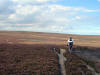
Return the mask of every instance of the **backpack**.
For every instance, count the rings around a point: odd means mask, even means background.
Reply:
[[[72,46],[73,46],[73,42],[69,42],[69,45]]]

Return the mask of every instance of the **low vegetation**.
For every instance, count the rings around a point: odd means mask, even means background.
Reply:
[[[53,52],[52,47],[53,46],[47,45],[23,45],[19,44],[18,46],[18,44],[14,45],[8,44],[0,44],[0,50],[3,50],[1,51],[0,52],[0,75],[60,75],[58,60],[57,55]]]
[[[80,46],[75,46],[73,50],[79,50],[83,51],[85,50],[89,51],[99,51],[100,49],[100,48],[92,48],[95,47],[99,47],[100,45],[100,36],[87,36],[79,35],[61,34],[53,34],[49,33],[31,32],[16,32],[4,31],[0,31],[0,67],[0,75],[60,75],[60,69],[58,61],[59,60],[57,55],[56,54],[53,50],[55,48],[58,53],[60,53],[59,49],[62,48],[66,49],[65,57],[67,58],[67,62],[65,62],[66,69],[67,75],[82,75],[83,73],[86,75],[92,75],[90,70],[87,68],[86,63],[90,65],[95,68],[96,71],[98,66],[98,70],[100,70],[100,64],[94,65],[94,63],[85,59],[81,58],[75,54],[69,54],[67,49],[68,49],[66,45],[67,45],[67,39],[71,36],[72,36],[75,42],[74,44]],[[96,54],[100,55],[99,52],[97,52]],[[90,47],[85,47],[86,46],[92,46]],[[80,47],[83,46],[85,46],[84,47]],[[99,55],[98,57],[100,58]],[[92,52],[88,52],[90,53]]]
[[[67,74],[70,75],[84,75],[82,74],[87,75],[93,75],[91,69],[90,71],[82,59],[81,61],[80,58],[75,54],[71,54],[67,51],[65,55],[65,56],[67,59],[66,64],[65,62],[66,70]]]
[[[77,55],[73,54],[70,54],[67,49],[67,46],[61,45],[38,45],[40,44],[36,45],[35,44],[33,45],[17,44],[0,44],[0,51],[1,49],[0,54],[0,75],[24,75],[22,74],[27,75],[61,75],[60,73],[60,69],[58,61],[58,58],[56,54],[53,50],[55,47],[56,49],[56,50],[59,54],[59,49],[62,48],[67,50],[65,54],[64,54],[67,59],[67,62],[65,62],[66,69],[66,73],[69,75],[82,75],[84,73],[86,75],[92,75],[91,70],[88,69],[84,62],[84,60],[80,59]]]
[[[91,66],[95,71],[95,72],[99,73],[96,67],[95,62],[87,60],[88,59],[80,58],[80,60],[84,61],[87,65]]]
[[[77,53],[77,55],[81,58],[79,59],[85,62],[85,63],[93,68],[96,73],[100,73],[100,69],[97,67],[100,65],[95,65],[100,63],[97,61],[100,61],[96,59],[99,58],[99,52],[100,48],[93,47],[89,47],[83,46],[84,47],[80,46],[76,46],[75,45],[74,50],[77,50],[81,52],[82,53]],[[94,55],[95,58],[93,58]],[[86,53],[88,54],[85,54]],[[90,59],[90,57],[91,57],[91,58]]]

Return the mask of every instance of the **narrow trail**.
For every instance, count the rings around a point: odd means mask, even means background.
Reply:
[[[92,71],[93,75],[100,75],[100,73],[95,72],[95,70],[91,67],[88,65],[87,64],[88,69],[90,69]]]
[[[61,70],[61,75],[66,75],[66,73],[65,64],[64,64],[67,59],[65,58],[63,54],[67,51],[64,49],[60,49],[60,54],[55,51],[59,58],[59,62]]]
[[[98,60],[96,61],[100,62],[100,60],[93,55],[89,55],[89,52],[85,52],[85,54],[82,52],[80,51],[76,53],[79,57],[83,57],[83,59],[85,55],[86,57],[88,54],[88,60],[90,58],[94,59],[92,61]],[[83,63],[86,63],[86,67],[87,66],[89,70],[91,70],[93,75],[100,75],[100,73],[97,73],[94,68],[89,65],[85,62]],[[87,54],[86,55],[86,53],[87,53]],[[85,59],[86,59],[87,58],[85,58]]]

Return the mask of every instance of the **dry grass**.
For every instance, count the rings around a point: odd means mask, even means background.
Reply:
[[[72,36],[75,42],[74,44],[76,45],[83,46],[99,47],[100,47],[99,43],[100,45],[100,36],[89,36],[83,35],[85,36],[81,35],[76,35],[62,34],[57,34],[47,33],[33,32],[12,32],[8,31],[10,32],[6,31],[1,31],[0,34],[0,43],[8,43],[13,44],[13,43],[17,44],[15,43],[22,44],[51,44],[62,45],[66,45],[67,43],[67,39],[71,36]]]

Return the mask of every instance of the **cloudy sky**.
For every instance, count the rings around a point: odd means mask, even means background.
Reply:
[[[100,33],[100,0],[0,0],[0,30],[7,30],[24,31],[28,31],[45,32],[63,33],[80,34],[90,34],[99,35]]]

